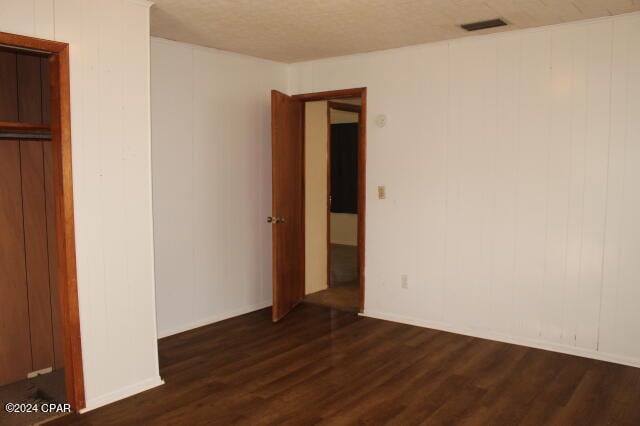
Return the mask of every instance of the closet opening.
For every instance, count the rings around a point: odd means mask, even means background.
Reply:
[[[46,404],[53,409],[14,413],[0,412],[0,424],[35,424],[85,407],[81,352],[75,259],[70,129],[68,44],[4,33],[0,33],[0,361],[0,400],[4,403],[20,403],[41,407]]]

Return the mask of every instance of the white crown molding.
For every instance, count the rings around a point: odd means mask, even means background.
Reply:
[[[154,4],[154,2],[150,0],[126,0],[126,1],[149,8]]]

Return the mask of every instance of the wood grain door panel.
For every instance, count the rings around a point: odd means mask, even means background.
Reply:
[[[54,366],[53,342],[51,313],[51,300],[49,284],[49,266],[47,228],[43,145],[43,141],[35,141],[23,140],[20,144],[21,157],[25,252],[28,290],[29,298],[29,311],[33,366],[33,370],[39,370]]]
[[[10,52],[0,51],[0,121],[11,122],[18,121],[18,109],[17,86],[17,54]]]
[[[21,178],[20,163],[20,143],[14,140],[0,140],[0,300],[2,304],[0,311],[0,386],[25,378],[32,366],[29,327],[29,313],[26,277]]]
[[[18,114],[20,122],[38,123],[42,123],[42,88],[41,65],[42,59],[37,56],[33,56],[25,54],[21,54],[17,56],[17,81],[18,103]]]
[[[43,143],[45,190],[46,215],[49,274],[50,299],[51,309],[51,317],[53,337],[54,363],[54,369],[64,368],[64,358],[62,332],[60,312],[60,295],[58,290],[57,275],[57,264],[58,260],[56,242],[57,242],[54,192],[53,171],[53,156],[51,143]]]
[[[304,189],[303,112],[304,103],[274,90],[272,96],[272,216],[284,219],[284,222],[272,224],[273,264],[273,299],[272,318],[274,322],[279,321],[304,298]]]

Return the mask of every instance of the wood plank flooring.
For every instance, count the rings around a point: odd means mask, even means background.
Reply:
[[[330,287],[324,290],[309,294],[305,296],[304,301],[307,303],[330,307],[345,311],[349,311],[355,313],[359,312],[359,281],[353,281],[348,283],[342,283],[334,284]]]
[[[302,304],[277,325],[270,322],[270,309],[262,310],[160,340],[161,372],[165,385],[83,415],[66,416],[49,424],[137,425],[262,424],[330,425],[337,424],[390,424],[403,425],[424,424],[507,425],[640,425],[640,369],[524,347],[367,318],[319,306]]]

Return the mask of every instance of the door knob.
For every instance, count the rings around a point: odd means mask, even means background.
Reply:
[[[279,223],[284,223],[285,221],[285,219],[280,217],[270,216],[267,217],[267,222],[276,224]]]

